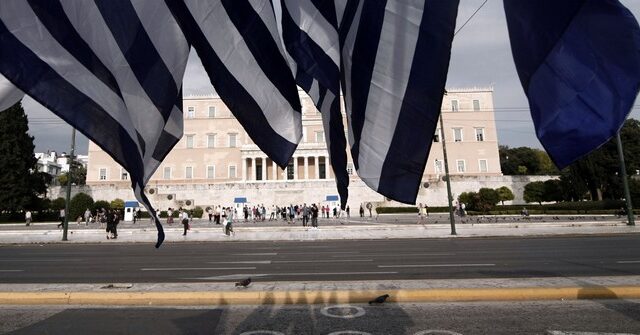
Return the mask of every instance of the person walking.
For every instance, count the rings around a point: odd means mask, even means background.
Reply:
[[[231,234],[235,235],[235,233],[233,230],[233,222],[235,215],[234,216],[234,212],[230,207],[228,210],[226,221],[225,229],[225,233],[228,237]]]
[[[181,208],[180,209],[180,216],[181,222],[183,225],[184,232],[183,230],[183,236],[186,236],[187,234],[187,230],[189,230],[189,215],[187,211]]]
[[[211,208],[210,206],[207,210],[208,215],[209,219],[209,220],[210,225],[213,221],[213,217],[214,215],[212,206]]]
[[[220,205],[217,205],[214,212],[214,221],[216,225],[220,225],[221,223],[221,212]]]
[[[25,213],[25,218],[26,226],[30,226],[30,225],[32,221],[32,212],[29,210],[28,209]]]
[[[350,208],[348,204],[346,207],[346,212],[347,218],[350,218]]]
[[[108,209],[105,214],[106,226],[106,230],[107,236],[106,234],[107,239],[109,239],[114,238],[113,229],[113,224],[114,220],[113,213],[111,209]]]
[[[113,219],[112,228],[111,232],[112,232],[113,239],[117,239],[118,235],[117,231],[117,227],[120,221],[121,216],[118,210],[113,210]]]
[[[58,228],[62,228],[64,224],[65,218],[65,209],[60,209],[59,214],[59,218],[60,222],[57,226]]]
[[[362,205],[360,205],[359,212],[360,217],[362,218],[364,217],[364,213],[365,213],[364,209]]]
[[[308,222],[309,222],[309,216],[310,212],[309,207],[308,208],[305,202],[302,207],[302,223],[303,227],[306,227]]]
[[[311,208],[311,224],[314,229],[317,229],[318,225],[318,214],[319,210],[315,203],[314,203]]]
[[[91,211],[87,208],[84,213],[85,226],[89,226],[88,225],[91,219]]]

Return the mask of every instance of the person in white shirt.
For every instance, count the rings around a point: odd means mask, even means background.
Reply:
[[[184,230],[183,235],[184,236],[188,235],[187,234],[187,230],[189,230],[189,216],[188,211],[184,210],[181,207],[180,210],[181,215],[180,213],[181,222],[183,225]]]
[[[32,215],[31,211],[27,210],[25,213],[25,216],[26,226],[30,226],[32,219]]]

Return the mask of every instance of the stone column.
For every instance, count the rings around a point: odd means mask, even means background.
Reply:
[[[310,179],[309,176],[309,158],[308,156],[304,156],[304,179],[306,180]]]
[[[251,180],[255,181],[256,179],[256,172],[255,174],[256,168],[256,158],[254,157],[253,157],[249,159],[251,159],[251,172],[252,170],[251,176]]]
[[[319,179],[320,178],[319,167],[319,156],[315,156],[314,158],[315,162],[315,179]]]
[[[247,180],[247,168],[248,170],[247,162],[247,158],[242,158],[243,164],[242,180],[246,182]]]
[[[262,167],[261,165],[262,171],[262,181],[267,180],[267,168],[266,170],[267,164],[266,164],[267,159],[266,157],[262,157]]]
[[[277,175],[278,171],[278,168],[275,162],[276,161],[272,161],[272,174],[273,180],[277,180],[278,179]]]
[[[325,156],[325,179],[330,179],[331,175],[331,174],[330,170],[331,172],[329,156]]]
[[[298,180],[298,157],[296,156],[293,157],[293,162],[294,176],[293,180]]]

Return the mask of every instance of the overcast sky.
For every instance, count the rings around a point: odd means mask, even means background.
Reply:
[[[541,147],[535,135],[528,109],[528,105],[518,78],[511,54],[504,11],[500,0],[488,0],[487,4],[475,16],[454,38],[451,62],[448,76],[447,87],[454,88],[480,86],[480,87],[493,86],[499,144],[503,145]],[[40,152],[49,150],[68,151],[70,146],[71,128],[49,111],[31,99],[27,98],[22,102],[30,120],[30,134],[35,137],[36,151]],[[203,93],[211,93],[213,89],[196,55],[192,51],[184,78],[184,94]],[[459,8],[458,27],[481,5],[484,0],[462,0]],[[623,0],[622,2],[633,12],[636,17],[640,17],[640,0]],[[80,154],[87,154],[87,139],[78,133],[76,152]],[[634,108],[630,117],[640,118],[640,108]]]

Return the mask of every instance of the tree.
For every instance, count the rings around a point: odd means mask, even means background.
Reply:
[[[499,194],[496,190],[489,188],[481,188],[478,192],[478,202],[476,203],[476,207],[483,212],[487,212],[493,209],[500,200]]]
[[[46,193],[48,178],[45,173],[39,172],[37,162],[34,153],[33,137],[28,135],[28,120],[20,102],[0,113],[0,172],[0,211],[6,211],[13,212],[33,206],[38,202],[38,197]]]
[[[534,202],[538,202],[540,205],[542,201],[545,201],[545,187],[544,182],[540,181],[534,181],[536,182],[531,182],[525,185],[524,193],[523,195],[524,199],[527,203]]]
[[[113,209],[117,209],[121,210],[124,209],[124,202],[122,199],[116,198],[110,202],[110,207]]]
[[[70,175],[71,179],[72,185],[85,185],[86,181],[86,169],[81,163],[77,161],[73,161],[71,165],[71,171],[64,173],[57,177],[58,181],[61,186],[66,186],[68,180]]]
[[[51,201],[50,208],[53,210],[60,210],[65,208],[65,199],[61,197],[59,197]]]
[[[557,175],[559,172],[546,152],[542,150],[526,147],[509,148],[508,146],[499,146],[500,163],[503,174],[508,175]]]
[[[515,195],[513,193],[508,187],[504,186],[497,189],[496,188],[496,193],[497,191],[499,197],[499,201],[501,201],[502,205],[504,205],[504,201],[510,201],[515,199]]]
[[[563,192],[561,188],[562,184],[560,180],[556,180],[552,179],[553,180],[548,180],[544,181],[544,201],[551,201],[558,202],[563,200]]]
[[[105,210],[111,208],[111,206],[110,202],[103,200],[98,200],[97,202],[96,200],[92,207],[92,211],[96,212],[104,208]]]
[[[84,193],[78,193],[70,200],[69,209],[69,220],[75,220],[78,216],[82,217],[86,209],[90,209],[94,206],[94,201],[92,197]]]

